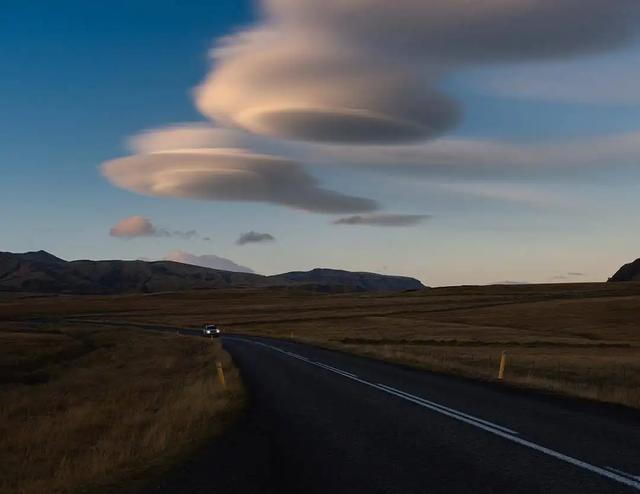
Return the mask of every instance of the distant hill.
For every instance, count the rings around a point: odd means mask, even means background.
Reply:
[[[213,288],[270,287],[296,287],[325,292],[382,291],[400,291],[426,288],[417,280],[412,278],[326,269],[317,269],[307,272],[294,272],[271,276],[219,270],[170,261],[158,261],[154,262],[113,260],[97,261],[88,260],[66,261],[43,251],[17,254],[0,251],[0,291],[96,294],[143,293]]]
[[[322,268],[317,268],[310,271],[302,272],[290,272],[269,277],[275,284],[289,285],[293,284],[310,285],[315,285],[318,290],[325,288],[330,291],[332,287],[341,287],[346,291],[400,291],[420,289],[425,288],[421,282],[412,278],[396,276],[392,276],[363,272],[354,272]]]
[[[633,262],[625,265],[620,268],[608,281],[611,282],[634,281],[640,281],[640,259],[638,259]]]

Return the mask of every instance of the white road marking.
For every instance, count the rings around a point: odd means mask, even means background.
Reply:
[[[250,342],[256,344],[301,360],[305,360],[309,364],[337,373],[343,376],[369,386],[375,387],[387,393],[394,394],[403,399],[414,402],[424,407],[431,409],[436,412],[451,416],[464,422],[474,423],[474,425],[481,425],[497,429],[510,434],[518,434],[517,432],[499,425],[439,404],[394,388],[389,387],[383,384],[375,384],[361,379],[356,375],[321,362],[312,361],[307,358],[277,347],[259,342]]]
[[[239,339],[244,342],[261,346],[284,354],[293,357],[360,383],[417,404],[436,412],[476,427],[503,438],[601,476],[625,485],[640,491],[640,479],[611,467],[602,468],[527,440],[517,436],[517,432],[467,414],[388,386],[367,381],[360,378],[355,375],[319,362],[315,362],[305,357],[261,342]]]
[[[357,378],[357,375],[336,368],[319,362],[309,362],[324,368],[331,371],[336,372],[347,377],[353,378]]]
[[[638,475],[633,475],[618,469],[611,467],[605,467],[609,470],[612,471],[636,481],[640,481],[640,476]]]
[[[309,359],[303,356],[298,355],[293,353],[281,350],[278,350],[294,358],[308,362],[309,362]]]
[[[495,429],[497,429],[510,434],[516,435],[520,433],[486,420],[462,412],[431,401],[385,385],[378,383],[378,385],[384,388],[388,391],[401,394],[403,398],[419,401],[422,406],[435,407],[439,409],[439,411],[446,411],[454,414],[485,425]]]

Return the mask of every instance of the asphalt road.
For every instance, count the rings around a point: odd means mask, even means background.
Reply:
[[[219,493],[507,493],[601,493],[640,492],[640,413],[621,408],[519,391],[500,386],[434,374],[285,341],[225,335],[222,343],[240,368],[251,399],[246,414],[227,434],[205,446],[193,459],[173,471],[154,485],[152,492]]]

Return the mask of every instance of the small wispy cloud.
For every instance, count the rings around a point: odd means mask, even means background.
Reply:
[[[587,275],[585,273],[577,272],[567,272],[566,274],[558,275],[552,277],[551,280],[556,281],[569,280],[573,278],[579,278],[584,277]]]
[[[347,165],[385,170],[389,173],[410,169],[414,173],[425,173],[454,178],[468,177],[504,179],[506,171],[508,176],[519,175],[530,176],[533,171],[538,176],[551,176],[587,168],[598,169],[609,165],[626,166],[635,166],[640,149],[640,128],[622,132],[560,141],[521,143],[502,140],[445,137],[422,143],[392,146],[317,146],[311,159],[317,164],[326,165],[337,162]],[[300,151],[290,148],[284,151],[294,154]]]
[[[110,229],[110,236],[128,239],[140,237],[154,237],[177,238],[186,240],[190,240],[198,238],[206,241],[210,240],[210,237],[203,237],[195,230],[182,231],[156,227],[150,219],[140,216],[131,216],[122,220]]]
[[[340,218],[334,221],[333,224],[338,225],[361,225],[372,226],[393,227],[414,226],[422,223],[432,217],[429,215],[403,214],[391,214],[379,213],[381,214],[356,215]]]
[[[122,238],[149,237],[155,235],[156,229],[150,220],[141,216],[131,216],[122,220],[110,229],[110,236]]]
[[[582,199],[569,195],[565,191],[559,192],[554,191],[552,187],[546,186],[526,184],[514,182],[480,181],[474,182],[455,182],[436,185],[439,189],[460,195],[483,200],[517,203],[547,209],[578,209],[582,204]]]
[[[634,61],[636,54],[623,58],[619,56],[582,59],[571,61],[565,60],[531,66],[511,67],[502,70],[494,68],[488,76],[481,76],[477,82],[486,92],[502,97],[578,104],[626,106],[631,105],[640,105],[640,68]]]
[[[183,231],[175,230],[161,229],[157,229],[156,236],[163,237],[171,237],[184,239],[188,240],[196,238],[202,238],[204,241],[204,238],[200,236],[196,230]]]
[[[271,242],[275,241],[275,237],[268,233],[261,233],[253,231],[248,231],[250,232],[242,233],[236,241],[236,245],[245,245],[251,243],[260,243]]]

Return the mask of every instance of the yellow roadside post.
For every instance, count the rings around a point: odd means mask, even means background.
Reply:
[[[507,353],[506,351],[502,351],[501,356],[498,377],[499,380],[503,380],[506,366]]]
[[[216,364],[218,378],[224,390],[225,388],[226,390],[226,382],[223,369],[222,363],[219,361],[217,361]]]

